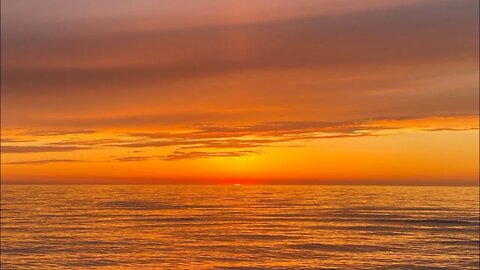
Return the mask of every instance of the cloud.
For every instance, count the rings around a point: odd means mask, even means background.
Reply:
[[[150,160],[155,158],[159,158],[159,156],[127,156],[123,157],[114,157],[110,159],[96,160],[89,160],[67,159],[52,159],[32,160],[22,161],[6,162],[1,163],[7,165],[40,165],[54,163],[62,163],[93,162],[97,163],[100,162],[132,162]]]
[[[25,130],[20,128],[18,129],[13,129],[16,131],[10,132],[6,132],[9,136],[13,135],[18,138],[8,137],[1,138],[1,143],[6,143],[13,142],[11,143],[32,142],[37,141],[31,137],[53,137],[57,136],[76,135],[84,135],[93,134],[99,131],[94,130],[45,130],[41,129],[37,130]],[[2,131],[8,131],[7,129]],[[1,135],[5,136],[5,133]]]
[[[347,114],[380,116],[412,112],[418,115],[441,112],[477,112],[478,78],[474,76],[452,86],[441,88],[411,84],[429,77],[433,80],[459,73],[476,73],[478,54],[478,1],[462,0],[415,1],[407,5],[395,5],[389,7],[361,9],[363,12],[323,14],[319,8],[307,16],[288,16],[280,20],[254,21],[244,24],[219,23],[200,27],[164,30],[157,30],[161,25],[139,31],[126,31],[122,28],[113,28],[98,34],[95,27],[82,28],[84,35],[67,26],[59,36],[50,28],[38,29],[36,24],[15,24],[1,34],[5,36],[2,51],[2,94],[5,98],[4,106],[9,113],[2,116],[3,125],[89,127],[145,125],[158,125],[199,122],[195,115],[205,113],[205,108],[215,108],[211,114],[219,114],[220,106],[253,109],[264,106],[289,109],[285,117],[301,113],[305,120],[313,115],[334,119],[340,115],[337,111]],[[185,117],[159,117],[174,110]],[[146,110],[142,113],[138,111],[138,103]],[[178,20],[187,19],[182,14],[177,14]],[[15,31],[17,26],[30,31]],[[273,114],[262,113],[264,120]],[[229,121],[225,115],[220,121]],[[187,110],[196,111],[188,115]]]
[[[56,136],[71,135],[75,135],[92,134],[98,132],[94,130],[30,130],[22,133],[22,135],[33,136]]]
[[[54,141],[56,142],[50,142],[49,145],[58,146],[70,146],[74,145],[81,146],[90,146],[94,147],[112,145],[110,144],[119,143],[126,143],[131,142],[133,141],[129,139],[119,138],[102,138],[98,139],[77,139],[71,140],[73,139]]]
[[[49,146],[41,145],[37,146],[11,145],[2,145],[1,148],[1,152],[4,153],[30,153],[51,152],[68,152],[72,151],[90,149],[89,147],[77,146]]]
[[[442,131],[464,131],[477,130],[480,128],[478,127],[473,127],[469,128],[426,128],[421,130],[433,132]]]
[[[227,110],[222,112],[214,111],[178,112],[174,110],[163,113],[133,113],[135,114],[125,113],[110,115],[96,114],[96,116],[64,114],[53,117],[38,115],[32,115],[26,116],[23,120],[28,121],[28,126],[38,129],[44,129],[45,127],[61,129],[65,127],[84,127],[86,126],[99,129],[115,126],[115,127],[150,126],[156,127],[160,126],[178,126],[178,124],[194,124],[200,122],[234,121],[248,117],[252,117],[265,111],[246,108],[244,109],[231,111]],[[48,134],[50,132],[69,133],[61,130],[55,131],[53,130],[49,131],[38,130],[40,131],[31,131],[33,136],[35,132]],[[111,100],[113,102],[105,105],[115,104],[116,100]],[[278,110],[273,109],[272,112],[278,112]],[[132,96],[131,99],[136,98]]]
[[[125,157],[117,157],[111,160],[111,161],[118,162],[132,162],[143,161],[150,160],[156,157],[154,156],[127,156]]]
[[[9,39],[5,40],[7,64],[13,62],[14,56],[19,60],[30,60],[27,65],[32,65],[31,59],[38,60],[35,68],[23,69],[33,78],[55,84],[86,82],[108,83],[111,78],[125,83],[142,81],[147,78],[176,79],[183,77],[229,72],[247,69],[310,66],[325,66],[343,64],[352,64],[409,60],[420,57],[428,58],[456,54],[466,49],[475,49],[473,45],[476,13],[474,9],[475,1],[456,0],[452,1],[437,0],[385,9],[378,9],[352,14],[326,15],[322,14],[241,25],[219,25],[167,31],[152,30],[131,32],[113,29],[106,33],[91,35],[89,39],[70,31],[65,31],[63,36],[49,34],[47,39],[43,33],[33,31],[28,36],[36,46],[31,46],[16,32],[7,32]],[[107,62],[118,62],[122,57],[129,60],[138,59],[145,61],[132,65],[113,65],[97,68],[74,67],[65,70],[65,61],[74,59],[76,63],[84,63],[81,58],[86,52],[91,56],[96,56]],[[61,70],[51,67],[55,62],[60,64]],[[439,39],[443,42],[432,47]],[[355,50],[351,50],[351,44],[355,44]],[[192,41],[198,46],[192,47]],[[460,28],[465,31],[457,32]],[[390,34],[396,33],[395,38]]]
[[[432,118],[398,117],[385,117],[344,121],[272,121],[249,125],[196,125],[196,130],[186,132],[172,131],[150,132],[131,132],[103,133],[98,130],[96,139],[80,136],[75,139],[64,139],[60,137],[56,141],[51,138],[43,140],[43,136],[47,132],[37,131],[31,134],[41,134],[36,136],[38,145],[22,145],[23,139],[17,141],[18,145],[14,145],[16,138],[10,138],[10,144],[2,147],[2,153],[66,152],[87,149],[100,149],[125,148],[132,149],[133,154],[143,148],[174,148],[179,151],[197,149],[255,149],[265,147],[272,147],[283,146],[287,143],[293,143],[297,147],[304,145],[309,141],[325,139],[355,138],[371,136],[383,136],[397,134],[400,129],[413,129],[432,132],[439,131],[455,131],[478,130],[478,117],[469,115],[465,116],[454,115],[448,116]],[[154,158],[153,156],[145,157],[120,157],[115,161],[139,161]],[[48,134],[58,134],[61,132],[49,131]]]
[[[347,132],[346,127],[338,125],[336,130],[333,130],[334,123],[303,123],[299,122],[295,123],[287,122],[289,123],[266,123],[258,125],[235,127],[216,127],[212,126],[204,127],[200,127],[198,131],[182,133],[152,132],[147,132],[127,133],[125,136],[137,137],[138,142],[133,139],[129,142],[123,143],[115,143],[106,146],[134,148],[159,147],[179,147],[183,149],[208,148],[252,148],[269,146],[276,143],[319,138],[327,136],[327,134],[320,135],[318,133],[323,131],[330,136],[335,133],[343,133],[334,135],[338,137],[345,136],[357,136],[361,134],[353,134],[353,132],[357,132],[359,128],[351,127]]]
[[[71,163],[82,162],[86,162],[86,161],[70,159],[45,159],[43,160],[38,160],[26,161],[6,162],[1,164],[6,165],[40,165],[54,163]]]
[[[188,152],[176,151],[171,154],[162,157],[160,158],[166,161],[173,161],[189,159],[193,159],[214,158],[218,157],[227,158],[235,158],[253,155],[262,153],[258,151],[241,151],[219,152],[200,152],[202,151]]]
[[[197,131],[181,133],[153,132],[145,132],[127,133],[126,136],[136,137],[146,139],[139,142],[132,142],[115,144],[109,145],[112,146],[133,148],[156,147],[168,147],[175,146],[181,149],[216,148],[246,148],[267,147],[279,143],[303,140],[307,140],[333,138],[346,138],[366,136],[374,136],[372,132],[376,130],[395,129],[394,127],[364,126],[368,121],[330,122],[312,122],[291,121],[287,122],[268,122],[247,126],[199,126]]]
[[[31,142],[35,142],[36,140],[29,139],[25,139],[9,138],[1,138],[1,140],[0,140],[2,144],[5,143],[18,143]]]

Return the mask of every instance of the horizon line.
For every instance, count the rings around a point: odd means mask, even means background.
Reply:
[[[357,184],[341,183],[303,183],[291,184],[285,183],[273,184],[251,183],[178,183],[179,184],[171,183],[61,183],[55,182],[51,183],[43,182],[21,182],[17,183],[7,182],[9,183],[0,182],[0,186],[6,185],[11,186],[85,186],[118,186],[122,185],[129,186],[367,186],[390,187],[480,187],[480,182],[473,184],[392,184],[375,184],[361,183]]]

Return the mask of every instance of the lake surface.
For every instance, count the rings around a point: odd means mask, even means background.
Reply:
[[[1,256],[2,269],[479,269],[479,187],[383,187],[361,186],[134,186],[26,186],[2,185]]]

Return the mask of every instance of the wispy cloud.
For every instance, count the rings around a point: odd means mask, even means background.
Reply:
[[[1,140],[0,140],[2,144],[5,143],[21,143],[30,142],[34,142],[37,140],[29,139],[13,138],[1,138]]]
[[[441,131],[461,131],[478,130],[479,128],[480,127],[463,128],[448,128],[444,127],[446,128],[426,128],[421,130],[434,132]]]
[[[129,133],[125,135],[142,139],[138,142],[118,143],[109,146],[135,148],[158,147],[168,147],[175,146],[181,149],[216,148],[251,148],[272,146],[277,143],[281,143],[295,141],[334,138],[346,138],[378,135],[373,132],[380,130],[397,129],[396,127],[392,128],[376,126],[364,126],[368,121],[332,122],[312,122],[292,121],[288,122],[268,122],[255,125],[245,126],[199,126],[197,131],[180,133],[150,132]]]
[[[117,144],[124,143],[133,142],[133,140],[129,139],[114,137],[116,138],[110,138],[88,139],[90,138],[82,139],[64,139],[57,141],[48,143],[50,144],[48,145],[61,146],[69,146],[73,145],[88,146],[96,147],[97,146],[103,146],[113,144]]]
[[[203,151],[188,152],[176,151],[168,155],[162,157],[160,158],[166,161],[173,161],[189,159],[193,159],[214,158],[218,157],[227,158],[235,158],[253,155],[262,153],[258,151],[240,151],[218,152],[201,152]]]
[[[39,146],[11,145],[2,145],[1,150],[2,153],[30,153],[53,152],[68,152],[72,151],[89,149],[89,147],[79,146],[53,146],[43,145]]]
[[[21,134],[23,135],[32,136],[54,136],[73,135],[77,135],[92,134],[96,132],[98,132],[94,130],[28,130],[30,131],[25,131]]]
[[[136,150],[143,148],[168,148],[173,147],[177,150],[200,149],[250,149],[279,146],[289,142],[294,142],[297,147],[309,141],[324,139],[352,138],[376,136],[384,136],[398,133],[398,131],[407,128],[416,128],[420,131],[462,131],[479,129],[474,116],[450,116],[445,118],[446,123],[428,123],[429,119],[406,117],[364,119],[332,122],[320,121],[284,121],[264,122],[252,125],[231,126],[223,125],[197,125],[196,130],[185,132],[172,131],[150,132],[104,133],[97,131],[97,137],[92,139],[89,132],[80,133],[76,139],[59,137],[46,140],[41,139],[46,134],[72,134],[72,132],[58,131],[37,131],[31,133],[40,135],[33,136],[36,140],[10,138],[6,141],[9,145],[3,145],[2,152],[7,153],[63,152],[88,149],[111,148],[127,148]],[[141,157],[131,157],[120,161],[124,161],[141,159]],[[24,145],[23,142],[34,142],[39,145]],[[458,118],[461,123],[450,123]],[[463,118],[468,119],[462,125]]]
[[[25,161],[5,162],[1,164],[6,165],[41,165],[53,163],[71,163],[84,162],[88,162],[86,161],[70,159],[44,159],[42,160],[35,160]]]
[[[116,157],[110,160],[110,161],[115,162],[134,162],[150,160],[155,158],[159,158],[156,156],[126,156],[122,157]]]

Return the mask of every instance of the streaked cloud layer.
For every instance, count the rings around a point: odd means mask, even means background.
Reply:
[[[2,173],[8,181],[30,181],[52,179],[69,182],[87,179],[146,178],[162,181],[227,183],[232,179],[255,183],[321,183],[326,180],[389,183],[475,183],[478,179],[478,78],[478,0],[417,0],[401,1],[355,0],[247,1],[194,1],[140,0],[136,1],[6,0],[2,6]],[[369,168],[382,152],[388,160],[382,175]],[[410,152],[389,156],[408,143]],[[333,155],[324,153],[333,143],[340,149]],[[296,173],[285,167],[288,160],[299,169]],[[327,170],[311,160],[335,165]],[[410,173],[400,172],[402,162]],[[405,160],[408,155],[417,167]],[[453,156],[463,157],[461,161],[452,160]],[[438,158],[445,151],[453,154]],[[428,141],[428,151],[421,148]]]

